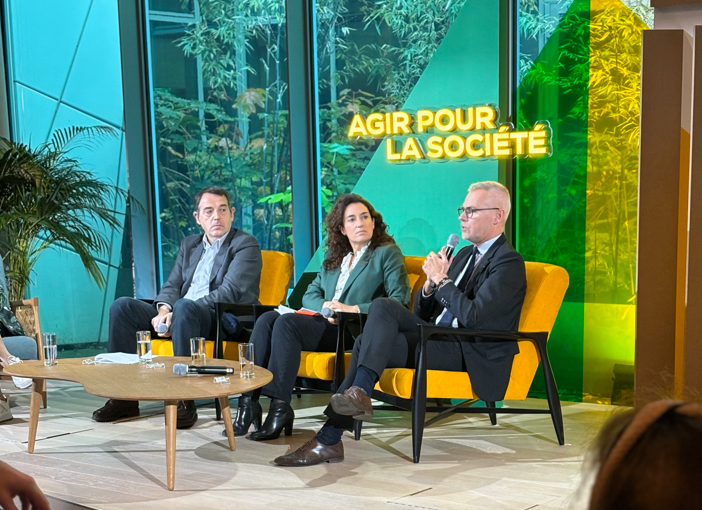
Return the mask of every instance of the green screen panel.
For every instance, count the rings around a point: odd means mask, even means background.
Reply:
[[[589,1],[576,0],[572,4],[528,71],[524,76],[517,91],[518,111],[518,126],[527,128],[537,119],[550,121],[553,135],[553,156],[539,160],[517,160],[517,248],[526,260],[551,263],[564,267],[569,273],[570,285],[549,341],[549,352],[560,394],[565,398],[579,400],[582,394],[585,248],[587,160],[588,149],[587,134],[589,60]],[[540,395],[544,393],[543,377],[537,376],[532,387],[532,394]]]

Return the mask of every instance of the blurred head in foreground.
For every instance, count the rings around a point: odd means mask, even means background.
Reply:
[[[702,508],[702,405],[674,400],[661,400],[648,404],[640,409],[623,412],[612,417],[602,429],[594,445],[594,460],[599,466],[592,492],[589,510],[653,510],[672,509],[681,510]]]

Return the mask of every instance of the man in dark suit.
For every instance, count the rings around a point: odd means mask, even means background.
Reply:
[[[204,229],[204,234],[188,236],[182,241],[173,270],[152,305],[136,299],[125,297],[117,299],[110,307],[108,351],[135,353],[137,348],[136,331],[147,330],[161,337],[172,337],[174,356],[190,356],[189,339],[195,337],[213,338],[216,333],[215,302],[240,303],[258,303],[260,277],[262,266],[261,250],[255,237],[232,227],[235,210],[231,205],[227,191],[213,185],[200,191],[195,198],[195,220]],[[103,407],[93,412],[93,419],[100,423],[139,415],[138,402],[112,399]],[[177,428],[189,428],[198,420],[194,401],[180,401],[178,407]],[[163,333],[157,333],[160,324],[165,324],[169,330]]]
[[[459,212],[463,238],[473,243],[450,259],[446,258],[445,249],[428,255],[423,266],[428,281],[415,298],[413,313],[392,300],[378,299],[371,304],[363,334],[356,340],[347,376],[324,413],[330,418],[315,437],[290,454],[274,459],[276,464],[284,466],[301,466],[343,461],[344,455],[341,439],[344,430],[351,428],[354,419],[365,420],[373,418],[373,409],[369,397],[384,368],[415,366],[416,345],[418,341],[417,324],[433,324],[477,330],[517,331],[526,289],[525,263],[504,236],[504,227],[510,211],[510,197],[507,189],[499,183],[487,181],[473,184]],[[427,346],[427,368],[435,370],[468,371],[477,397],[487,401],[501,401],[506,391],[514,355],[519,352],[517,342],[485,343],[460,342],[457,336],[446,335],[447,341],[429,340]]]

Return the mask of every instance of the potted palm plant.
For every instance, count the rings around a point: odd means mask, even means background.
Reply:
[[[34,265],[43,251],[50,247],[69,247],[77,253],[90,276],[100,288],[104,288],[105,278],[94,258],[95,254],[106,253],[108,246],[107,237],[95,226],[104,226],[115,229],[121,228],[121,214],[116,207],[120,200],[126,202],[128,198],[127,192],[110,183],[99,180],[75,158],[71,156],[71,151],[78,147],[89,147],[102,138],[116,135],[116,129],[104,126],[74,127],[57,130],[48,141],[35,147],[22,143],[0,138],[0,250],[7,268],[9,299],[14,300],[22,299]]]

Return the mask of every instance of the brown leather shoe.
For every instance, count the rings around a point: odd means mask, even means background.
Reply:
[[[343,445],[341,441],[335,445],[329,446],[323,445],[317,441],[316,436],[305,443],[295,451],[289,454],[275,458],[274,463],[280,466],[292,467],[301,466],[310,466],[325,462],[334,463],[344,461],[344,452]]]
[[[342,394],[338,393],[334,394],[331,398],[331,406],[334,411],[340,415],[351,416],[357,420],[369,420],[373,418],[373,409],[371,400],[362,388],[353,385]]]

